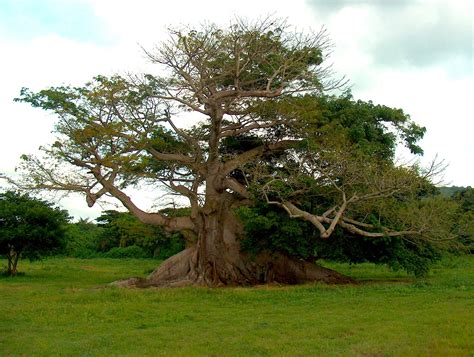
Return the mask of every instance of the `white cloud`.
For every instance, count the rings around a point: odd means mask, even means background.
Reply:
[[[89,0],[90,5],[94,8],[94,13],[106,23],[108,29],[122,41],[139,42],[145,45],[152,45],[166,37],[166,27],[211,22],[223,25],[227,25],[234,16],[241,16],[251,19],[255,19],[274,14],[280,17],[304,18],[304,12],[300,11],[305,1],[299,0],[292,1],[291,6],[286,2],[243,0],[236,2],[225,2],[217,0],[197,1],[180,1],[162,2],[143,0],[135,0],[132,5],[126,1],[102,0]]]
[[[471,89],[473,84],[473,78],[453,79],[440,67],[432,67],[424,70],[399,71],[377,70],[372,72],[369,80],[370,86],[360,91],[356,91],[359,97],[365,100],[372,100],[377,103],[401,108],[410,115],[413,120],[427,128],[427,132],[420,145],[426,150],[422,162],[427,163],[437,156],[450,165],[445,173],[445,182],[460,185],[474,185],[474,165],[471,164],[474,147],[472,143],[472,134],[474,130],[474,111],[472,107]]]

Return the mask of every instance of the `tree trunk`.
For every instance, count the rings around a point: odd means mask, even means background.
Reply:
[[[334,284],[355,283],[351,278],[342,275],[332,270],[278,253],[263,253],[257,256],[253,256],[240,251],[239,239],[243,232],[242,226],[229,210],[222,210],[220,214],[214,214],[202,217],[202,224],[199,231],[197,244],[167,259],[154,271],[146,278],[132,278],[111,283],[116,286],[143,287],[162,286],[173,287],[190,286],[208,286],[212,287],[252,285],[269,283],[292,284],[299,284],[309,282],[321,282]]]
[[[7,275],[10,276],[16,276],[17,274],[17,265],[19,258],[20,254],[11,249],[10,253],[7,256],[8,264],[7,271]]]

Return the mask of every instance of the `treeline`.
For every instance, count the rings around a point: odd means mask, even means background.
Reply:
[[[111,258],[152,258],[165,259],[177,253],[185,248],[185,237],[179,233],[170,234],[161,227],[145,225],[129,213],[110,210],[104,212],[95,223],[83,219],[76,223],[71,223],[71,218],[68,212],[55,206],[50,202],[35,198],[27,194],[13,191],[7,191],[0,194],[0,259],[5,259],[7,263],[5,269],[6,275],[11,276],[17,275],[17,268],[19,260],[25,258],[32,260],[40,259],[45,256],[58,255],[82,258],[106,257]],[[170,215],[178,215],[187,210],[169,210],[162,213]]]
[[[144,224],[128,212],[120,212],[113,210],[107,210],[97,219],[97,223],[82,219],[76,223],[68,224],[65,234],[64,254],[71,257],[84,258],[102,257],[113,258],[152,258],[165,259],[177,253],[185,248],[185,237],[180,233],[168,233],[161,227]]]
[[[438,188],[440,194],[448,198],[454,198],[456,194],[468,191],[472,188],[470,186],[466,187],[460,186],[444,186]]]
[[[455,224],[453,228],[453,232],[458,238],[462,245],[466,248],[469,253],[474,254],[474,188],[468,187],[464,188],[454,187],[456,188],[449,197],[449,199],[454,201],[457,207]]]

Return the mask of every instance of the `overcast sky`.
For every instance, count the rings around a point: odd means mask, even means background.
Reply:
[[[64,84],[81,85],[95,75],[129,71],[154,70],[145,60],[139,46],[150,48],[166,36],[166,26],[208,21],[226,25],[235,15],[253,19],[270,15],[286,19],[300,30],[316,29],[325,26],[336,47],[330,59],[339,75],[344,75],[350,80],[355,98],[401,108],[418,123],[427,127],[427,133],[421,144],[425,151],[424,162],[428,162],[436,156],[450,165],[444,175],[445,184],[474,187],[474,147],[473,4],[472,0],[363,0],[221,1],[183,1],[57,0],[0,0],[0,173],[12,174],[21,154],[35,152],[39,146],[52,140],[51,131],[55,118],[23,103],[12,103],[22,86],[37,90],[50,86]],[[62,201],[62,205],[77,217],[96,216],[101,208],[88,209],[84,199],[73,197]],[[143,200],[143,205],[151,205],[152,196],[151,192]]]

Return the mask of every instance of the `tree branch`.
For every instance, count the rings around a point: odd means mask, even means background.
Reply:
[[[224,186],[229,189],[237,193],[244,198],[250,199],[250,194],[245,186],[241,184],[236,180],[233,178],[226,178],[224,182]]]
[[[137,206],[134,203],[125,193],[116,187],[110,182],[101,180],[100,174],[95,173],[97,178],[108,192],[114,197],[118,199],[127,209],[143,223],[163,226],[167,230],[171,231],[190,230],[194,230],[195,226],[190,217],[168,217],[158,213],[149,213],[142,210]]]
[[[266,144],[247,151],[226,162],[223,167],[223,172],[226,174],[245,164],[246,163],[259,157],[277,150],[290,148],[299,142],[298,140],[284,140],[271,144]]]

